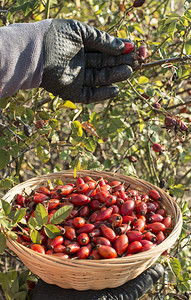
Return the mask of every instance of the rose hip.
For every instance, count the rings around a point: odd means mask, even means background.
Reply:
[[[102,258],[106,259],[110,259],[115,258],[117,257],[117,253],[115,249],[113,247],[104,245],[99,245],[98,249],[98,253],[100,254]]]
[[[114,242],[116,238],[116,235],[113,229],[111,228],[110,228],[104,224],[102,224],[100,228],[103,235],[105,237],[111,242]]]
[[[75,228],[79,229],[80,228],[85,224],[86,220],[84,218],[80,217],[75,217],[73,220],[72,224]]]
[[[127,249],[126,254],[134,254],[140,252],[142,248],[142,244],[138,241],[136,241],[138,240],[134,241],[131,243],[129,245]]]
[[[95,245],[100,245],[98,244],[104,245],[111,246],[111,242],[106,238],[102,236],[98,237],[94,237],[93,240],[92,240]]]
[[[77,240],[80,245],[84,246],[88,244],[90,240],[90,239],[87,233],[82,233],[78,235]]]
[[[164,218],[163,217],[162,215],[158,214],[152,214],[149,218],[148,220],[150,220],[148,221],[153,223],[154,222],[162,222]]]
[[[82,259],[87,259],[88,258],[90,254],[90,251],[89,247],[85,246],[84,246],[80,248],[77,253],[77,258]]]
[[[127,233],[127,237],[128,235],[129,242],[139,241],[143,238],[143,234],[139,231],[133,230],[128,232]]]
[[[149,197],[153,200],[157,201],[161,199],[161,197],[158,191],[157,191],[153,189],[151,190],[149,190]]]
[[[152,222],[154,223],[147,224],[146,229],[148,230],[152,230],[150,231],[154,233],[154,234],[159,232],[160,231],[164,231],[166,228],[164,224],[160,222]]]
[[[31,244],[30,249],[31,247],[31,250],[35,251],[41,254],[45,254],[45,250],[43,246],[39,244]]]
[[[126,250],[129,244],[129,242],[128,238],[126,234],[121,234],[123,235],[120,235],[116,238],[114,243],[114,247],[116,251],[119,256],[122,256],[123,254]]]
[[[63,236],[58,236],[56,237],[51,241],[50,246],[52,248],[54,248],[59,245],[63,244],[64,239]]]
[[[121,207],[120,211],[122,216],[127,215],[132,213],[135,207],[135,202],[132,200],[128,200],[122,204]]]
[[[81,233],[88,233],[92,232],[95,228],[95,225],[90,223],[88,223],[84,224],[81,228],[80,227],[78,231],[79,235]]]
[[[107,208],[103,211],[100,211],[97,216],[96,219],[96,221],[103,221],[109,219],[110,215],[111,216],[113,209],[109,207]]]

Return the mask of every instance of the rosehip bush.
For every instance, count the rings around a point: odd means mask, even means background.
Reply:
[[[35,176],[67,169],[73,169],[75,177],[77,169],[103,170],[122,173],[144,179],[160,187],[170,194],[182,209],[184,222],[181,235],[174,248],[165,258],[161,258],[161,263],[165,266],[166,276],[152,292],[150,296],[164,299],[189,297],[190,287],[190,194],[191,172],[191,145],[190,141],[191,119],[191,103],[190,96],[191,90],[190,67],[191,43],[191,15],[190,0],[158,1],[134,1],[129,0],[97,1],[51,1],[43,2],[38,0],[30,1],[23,0],[16,2],[11,0],[2,4],[2,10],[10,12],[1,14],[1,25],[5,26],[7,17],[9,23],[38,21],[47,18],[71,18],[78,19],[118,37],[130,39],[134,42],[137,65],[131,78],[119,84],[120,93],[116,98],[98,103],[86,105],[73,103],[54,96],[41,89],[36,89],[25,92],[21,91],[12,97],[0,100],[0,192],[1,196],[12,187],[20,182]],[[10,287],[16,285],[18,293],[20,287],[14,283],[17,277],[15,272],[12,278],[9,270],[18,269],[18,263],[14,255],[6,250],[2,253],[2,261],[9,262],[1,265],[1,270],[6,276],[0,274],[0,281],[7,298],[12,296]],[[18,201],[22,204],[24,200],[21,197]],[[162,150],[158,148],[152,146],[160,145]],[[0,239],[5,240],[2,233]]]

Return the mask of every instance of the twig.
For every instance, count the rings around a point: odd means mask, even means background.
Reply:
[[[5,125],[1,123],[0,124],[1,127],[2,125],[3,129],[6,129],[10,132],[17,138],[21,141],[30,149],[29,145],[18,135],[7,126],[9,125]]]
[[[188,60],[190,60],[191,59],[191,55],[187,55],[189,56],[185,56],[181,57],[181,56],[171,58],[163,59],[155,61],[148,63],[144,63],[141,65],[141,70],[142,68],[146,69],[144,68],[149,68],[153,67],[167,63],[173,62],[177,62],[181,61],[182,62]],[[135,70],[136,70],[140,69],[140,66],[139,66],[134,69]]]
[[[114,170],[113,172],[116,173],[119,169],[120,168],[123,161],[125,157],[126,157],[129,150],[137,141],[139,139],[139,135],[133,142],[126,150],[120,161],[118,165]]]
[[[134,87],[128,78],[127,81],[132,89],[140,99],[144,101],[148,106],[150,106],[153,111],[155,111],[159,112],[164,115],[165,115],[163,111],[161,109],[157,109],[152,106],[146,99],[146,98],[141,95]]]
[[[48,19],[49,18],[50,10],[50,1],[52,0],[47,0],[46,6],[45,9],[45,19]]]

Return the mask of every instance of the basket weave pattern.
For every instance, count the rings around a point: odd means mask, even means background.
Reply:
[[[97,290],[107,288],[115,288],[136,277],[155,262],[164,251],[172,247],[175,242],[178,238],[182,227],[182,217],[180,209],[173,199],[162,190],[151,184],[145,181],[127,176],[106,172],[86,171],[82,170],[77,172],[77,176],[83,177],[90,176],[96,180],[101,177],[109,181],[119,180],[132,189],[138,189],[142,193],[148,193],[149,189],[155,188],[160,193],[162,205],[164,205],[167,211],[173,218],[173,229],[169,236],[160,244],[151,250],[136,254],[126,257],[122,257],[114,259],[89,260],[79,259],[65,259],[53,256],[43,255],[32,250],[7,237],[7,246],[16,254],[32,273],[38,275],[41,279],[50,284],[55,284],[65,289],[88,290],[88,289]],[[42,185],[46,185],[48,180],[53,182],[57,177],[64,183],[74,183],[76,180],[73,175],[73,171],[65,171],[61,172],[45,175],[28,180],[12,188],[3,198],[10,203],[16,194],[20,193],[25,189],[35,189]]]

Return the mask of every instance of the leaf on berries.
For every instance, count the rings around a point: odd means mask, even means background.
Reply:
[[[69,215],[72,209],[72,206],[71,205],[68,205],[64,206],[57,210],[53,215],[50,220],[50,223],[57,224],[62,223]]]
[[[26,209],[25,208],[21,208],[19,209],[15,212],[15,213],[13,218],[15,222],[16,223],[20,222],[25,215],[26,213]]]
[[[35,218],[31,216],[28,221],[28,226],[29,228],[34,229],[38,226],[38,224]]]
[[[31,239],[34,244],[40,244],[41,242],[40,234],[36,229],[32,229],[30,233],[30,237]]]
[[[56,226],[53,224],[47,224],[44,226],[44,230],[46,234],[49,238],[53,239],[57,236],[60,235],[60,231],[57,226]]]
[[[45,207],[40,203],[36,206],[35,212],[35,216],[38,226],[41,226],[47,223],[48,221],[48,213]]]

